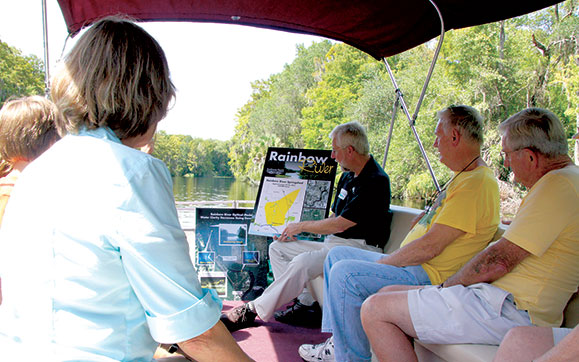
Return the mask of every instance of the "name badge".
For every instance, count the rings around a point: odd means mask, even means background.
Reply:
[[[341,189],[338,198],[339,196],[339,199],[343,200],[347,197],[348,193],[347,190],[343,189]]]

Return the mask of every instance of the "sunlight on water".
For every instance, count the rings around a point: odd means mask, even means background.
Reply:
[[[210,201],[233,200],[255,200],[257,195],[258,186],[254,185],[231,178],[209,177],[173,177],[173,190],[176,201]]]

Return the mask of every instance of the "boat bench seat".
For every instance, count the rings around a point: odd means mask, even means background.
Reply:
[[[442,361],[455,362],[471,361],[474,362],[487,362],[492,361],[498,347],[489,345],[467,344],[443,345],[428,344],[415,340],[415,348],[419,361],[424,362],[438,362]],[[390,253],[398,249],[401,243],[409,231],[412,220],[422,211],[415,209],[401,206],[391,205],[391,209],[393,214],[390,238],[385,247],[385,253]],[[574,328],[579,322],[579,299],[576,292],[565,309],[563,327]],[[316,300],[323,306],[323,276],[319,276],[308,283],[308,288]],[[499,240],[506,228],[502,223],[493,238],[492,242]],[[374,357],[372,361],[377,361]]]

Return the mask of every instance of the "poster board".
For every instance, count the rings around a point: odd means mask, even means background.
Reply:
[[[253,209],[213,208],[196,208],[195,246],[195,264],[202,287],[215,289],[220,297],[227,300],[239,299],[252,300],[259,296],[267,286],[267,281],[269,269],[268,256],[268,242],[265,236],[248,235],[249,224],[253,215]]]
[[[280,235],[288,223],[310,220],[318,220],[326,218],[330,211],[332,191],[337,169],[337,162],[331,158],[331,150],[294,149],[288,148],[269,148],[265,160],[254,212],[254,216],[249,227],[249,234],[271,237]],[[318,241],[323,239],[321,235],[306,233],[297,234],[297,239]]]

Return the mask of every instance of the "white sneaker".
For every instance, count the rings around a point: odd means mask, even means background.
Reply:
[[[325,342],[316,345],[310,344],[304,344],[300,346],[298,351],[300,356],[304,361],[311,362],[335,362],[334,352],[334,348],[333,337],[329,337]]]

